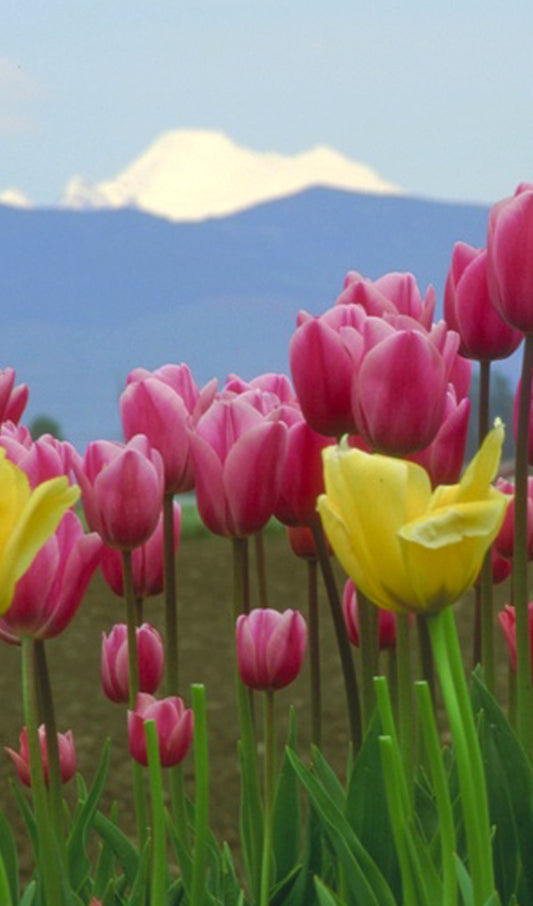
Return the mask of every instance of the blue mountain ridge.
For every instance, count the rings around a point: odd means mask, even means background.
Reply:
[[[0,337],[0,366],[14,365],[18,379],[30,385],[30,403],[24,420],[46,413],[58,420],[66,437],[81,448],[91,439],[121,436],[117,402],[129,371],[139,365],[152,369],[166,362],[188,362],[199,385],[216,375],[222,382],[230,371],[248,378],[265,371],[287,371],[287,348],[300,308],[317,314],[331,306],[342,288],[345,273],[352,268],[373,279],[392,270],[413,271],[423,291],[433,282],[440,300],[454,242],[461,239],[479,247],[485,244],[488,207],[399,196],[380,196],[322,188],[314,188],[231,215],[198,222],[172,222],[130,209],[79,212],[56,209],[16,209],[0,205],[0,296],[4,321]]]

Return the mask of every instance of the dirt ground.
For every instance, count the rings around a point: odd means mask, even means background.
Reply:
[[[216,836],[236,848],[238,836],[239,781],[236,751],[237,728],[234,690],[231,543],[224,539],[204,537],[183,541],[178,557],[178,584],[180,631],[180,681],[182,697],[190,703],[190,683],[204,683],[207,691],[210,756],[210,820]],[[79,769],[90,784],[105,737],[112,738],[112,763],[103,807],[106,811],[111,801],[118,801],[121,827],[126,830],[134,828],[129,760],[127,752],[126,709],[107,700],[100,688],[100,640],[102,631],[108,631],[115,622],[124,622],[124,607],[97,574],[75,620],[62,636],[47,643],[59,731],[73,730]],[[348,728],[341,671],[325,597],[320,588],[323,689],[323,752],[342,777],[348,751]],[[289,549],[283,532],[266,536],[269,604],[281,610],[291,606],[306,612],[307,568]],[[1,662],[0,679],[0,741],[16,749],[22,721],[19,649],[0,643]],[[277,695],[277,712],[282,730],[290,701],[296,706],[302,754],[308,746],[308,674],[306,666],[295,684]],[[16,775],[9,757],[3,755],[0,759],[0,803],[17,829],[22,866],[27,870],[32,865],[8,780]],[[156,599],[146,602],[145,618],[162,630],[163,622],[162,600]],[[458,612],[463,638],[470,633],[471,602],[466,601]],[[193,761],[190,753],[184,764],[187,788],[193,794]],[[497,640],[502,676],[507,670],[501,640]],[[254,572],[251,556],[252,606],[256,606]]]

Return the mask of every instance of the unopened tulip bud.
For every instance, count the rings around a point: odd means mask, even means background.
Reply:
[[[238,617],[236,629],[238,667],[242,681],[253,690],[275,690],[290,684],[300,672],[306,647],[306,623],[299,611],[287,610],[283,613],[269,608],[260,608]]]
[[[66,734],[58,733],[57,738],[59,753],[61,782],[66,783],[73,777],[76,769],[76,758],[74,742],[72,733],[69,729]],[[27,786],[31,786],[28,739],[27,727],[23,727],[20,736],[20,751],[18,752],[6,747],[5,751],[10,755],[16,767],[20,780]],[[39,727],[39,745],[45,783],[48,785],[50,781],[46,732],[44,724]]]
[[[103,690],[109,699],[115,702],[127,702],[129,698],[129,671],[127,626],[123,624],[116,624],[108,636],[102,633],[101,670],[101,677]],[[144,623],[136,629],[137,641],[137,653],[139,669],[139,688],[141,692],[152,693],[156,691],[162,679],[164,663],[163,643],[160,634],[148,623]]]
[[[348,637],[353,645],[359,647],[360,643],[358,606],[356,589],[352,581],[347,579],[344,588],[342,606]],[[396,614],[379,608],[378,613],[378,644],[380,650],[396,647]]]
[[[129,749],[131,756],[142,765],[147,766],[148,760],[145,730],[145,721],[154,720],[156,725],[159,747],[160,762],[163,767],[170,767],[179,764],[185,757],[191,744],[193,735],[193,711],[185,708],[181,697],[169,697],[159,700],[146,693],[138,693],[135,710],[128,713]]]

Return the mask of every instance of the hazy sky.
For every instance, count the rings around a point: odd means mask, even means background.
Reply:
[[[351,0],[99,0],[9,0],[2,5],[2,43],[0,47],[0,190],[16,186],[38,203],[53,203],[70,177],[78,172],[93,181],[115,176],[163,130],[181,127],[214,128],[253,149],[297,152],[322,142],[376,168],[385,178],[417,194],[491,202],[513,191],[518,181],[533,180],[533,5],[530,1],[468,0],[438,5],[424,0],[358,2]]]

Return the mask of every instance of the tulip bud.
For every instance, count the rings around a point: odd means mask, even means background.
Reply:
[[[509,652],[511,668],[515,673],[517,670],[517,654],[516,631],[515,608],[507,604],[498,616],[499,620]],[[533,653],[533,600],[528,605],[529,629],[530,643]]]
[[[505,321],[513,327],[525,333],[533,333],[533,185],[523,184],[518,187],[513,197],[504,199],[492,207],[489,216],[487,245],[489,290],[493,304]]]
[[[73,776],[76,768],[76,759],[74,742],[72,733],[69,729],[66,734],[57,733],[57,738],[59,754],[61,781],[66,784]],[[10,755],[14,762],[20,779],[26,786],[31,786],[28,739],[27,727],[23,727],[20,736],[20,752],[15,752],[12,748],[5,747],[5,751]],[[49,770],[46,732],[44,724],[38,729],[40,751],[45,783],[49,785]]]
[[[342,606],[347,631],[350,642],[358,648],[360,644],[357,596],[356,589],[352,581],[348,579],[345,584],[344,588]],[[394,648],[396,644],[396,614],[378,608],[378,645],[380,649]]]
[[[181,697],[168,697],[158,701],[151,695],[144,693],[137,694],[136,709],[128,712],[129,750],[132,757],[143,766],[148,766],[147,746],[144,723],[148,720],[154,720],[156,725],[159,747],[160,762],[163,767],[170,767],[179,764],[185,757],[192,741],[193,733],[193,711],[185,708]]]
[[[261,690],[272,690],[281,688],[291,683],[300,671],[305,651],[306,641],[306,622],[298,611],[286,610],[283,614],[270,608],[254,609],[248,614],[242,614],[237,621],[236,630],[238,667],[242,681],[252,689]]]
[[[102,633],[101,668],[101,676],[103,691],[112,702],[127,702],[129,698],[129,669],[127,627],[125,624],[116,624],[108,636]],[[157,690],[163,675],[164,659],[163,644],[160,634],[148,623],[144,623],[136,629],[137,641],[137,654],[139,670],[139,690],[144,693],[152,693]]]

